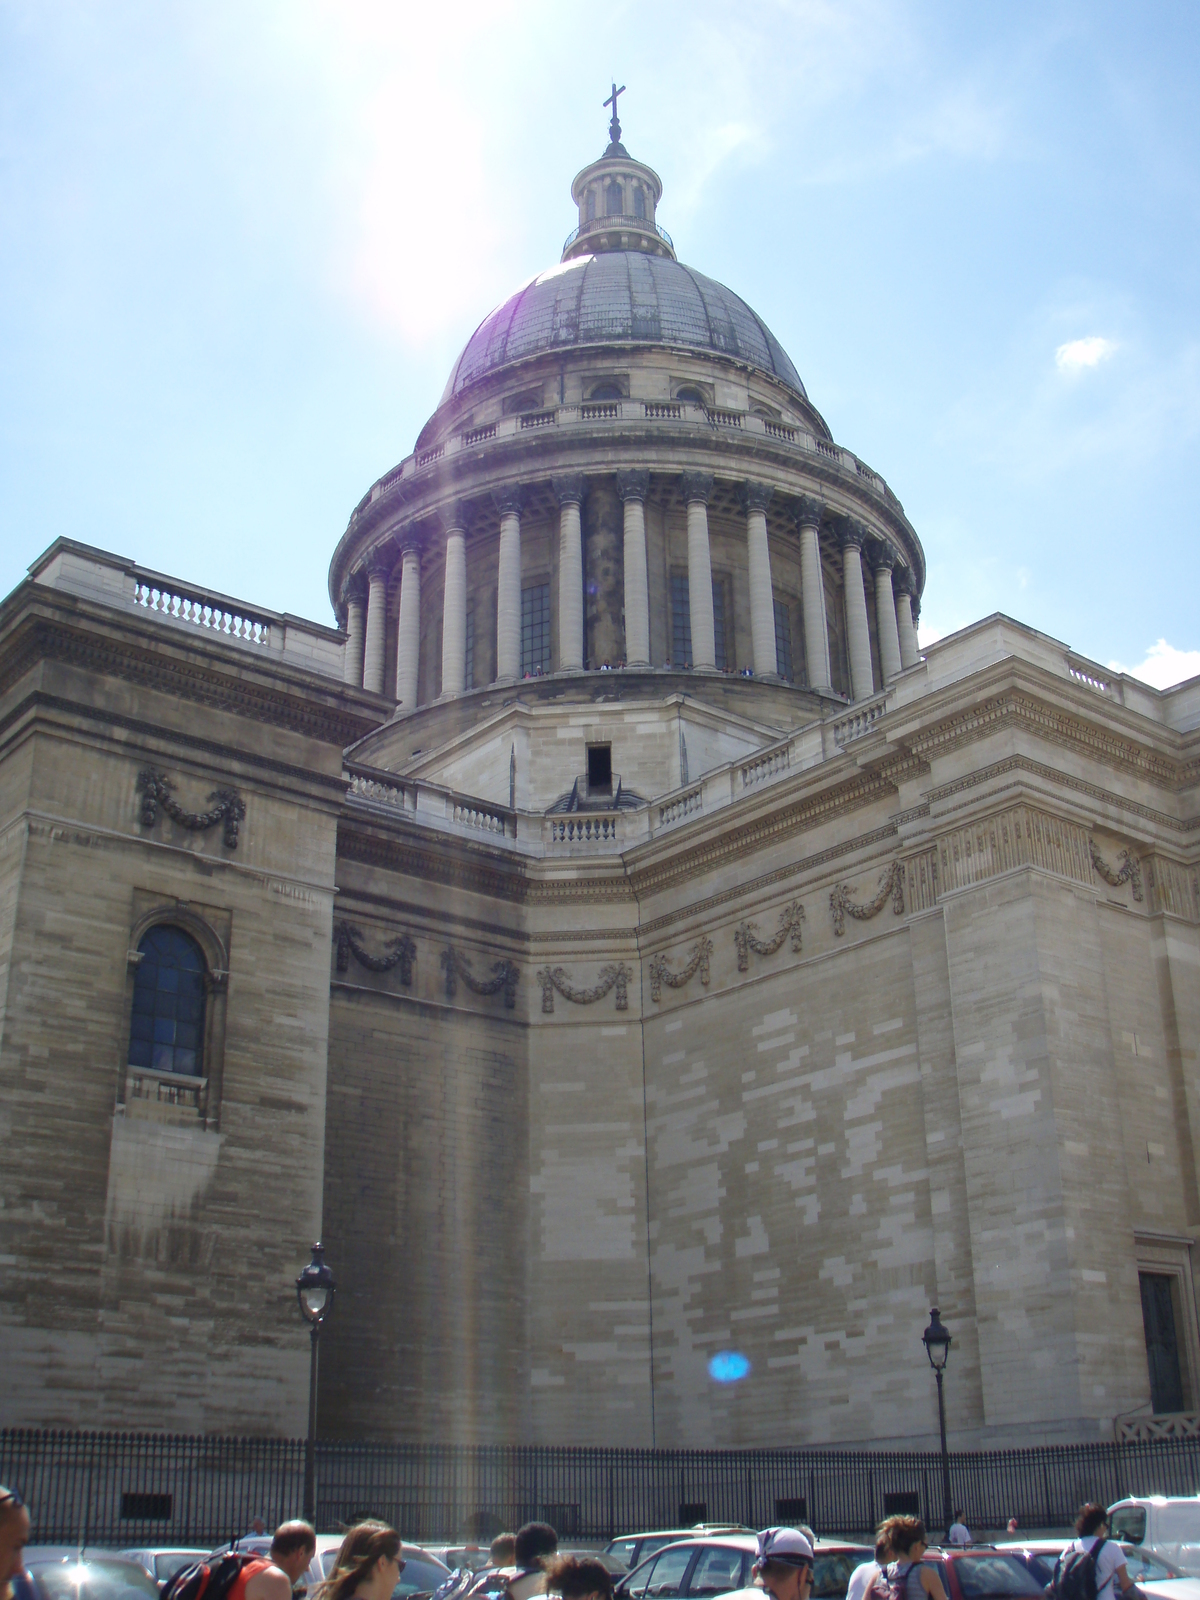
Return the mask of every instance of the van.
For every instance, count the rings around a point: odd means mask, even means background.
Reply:
[[[1200,1497],[1151,1497],[1122,1499],[1108,1508],[1109,1533],[1113,1539],[1142,1546],[1189,1575],[1200,1576]]]

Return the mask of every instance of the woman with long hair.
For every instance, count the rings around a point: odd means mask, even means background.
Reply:
[[[405,1564],[400,1554],[401,1539],[394,1529],[380,1521],[368,1520],[358,1524],[347,1532],[330,1577],[319,1589],[320,1600],[390,1600]]]

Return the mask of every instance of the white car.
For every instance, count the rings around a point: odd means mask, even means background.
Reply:
[[[1188,1575],[1200,1575],[1200,1496],[1186,1497],[1149,1496],[1144,1498],[1128,1498],[1118,1501],[1108,1508],[1110,1536],[1123,1542],[1142,1547]]]
[[[1176,1566],[1142,1547],[1120,1541],[1128,1575],[1142,1593],[1157,1600],[1200,1600],[1200,1578],[1184,1573]],[[996,1545],[997,1549],[1019,1556],[1038,1580],[1047,1583],[1051,1580],[1058,1555],[1074,1541],[1063,1539],[1012,1541]]]

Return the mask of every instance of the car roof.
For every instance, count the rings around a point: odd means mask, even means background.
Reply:
[[[85,1562],[101,1559],[134,1563],[126,1554],[111,1549],[91,1546],[86,1546],[81,1550],[78,1545],[29,1545],[24,1548],[22,1556],[23,1563],[69,1562],[81,1559]]]

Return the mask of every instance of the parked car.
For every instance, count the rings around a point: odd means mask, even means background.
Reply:
[[[1144,1498],[1124,1498],[1108,1508],[1109,1530],[1113,1538],[1142,1548],[1171,1564],[1187,1575],[1200,1575],[1200,1496],[1188,1497],[1151,1496]]]
[[[393,1591],[392,1600],[406,1600],[431,1594],[449,1574],[449,1567],[423,1546],[403,1542],[400,1553],[405,1563],[398,1584]],[[302,1586],[311,1589],[331,1575],[345,1534],[318,1534],[315,1554],[301,1582]],[[269,1554],[272,1540],[270,1536],[253,1535],[236,1541],[236,1549],[256,1555]],[[211,1553],[215,1556],[226,1553],[232,1547],[227,1543]]]
[[[23,1555],[25,1574],[12,1580],[15,1600],[158,1600],[160,1586],[140,1565],[110,1551],[65,1546],[28,1546]]]
[[[1128,1575],[1146,1595],[1162,1600],[1200,1600],[1200,1577],[1185,1574],[1177,1567],[1141,1547],[1120,1542]],[[1023,1560],[1034,1577],[1043,1584],[1050,1583],[1059,1553],[1072,1541],[1064,1540],[1038,1540],[1002,1544],[996,1548],[1011,1553]]]
[[[478,1572],[490,1564],[490,1550],[488,1546],[480,1546],[475,1544],[463,1545],[433,1545],[424,1547],[428,1553],[444,1563],[451,1571],[465,1568]]]
[[[922,1560],[935,1565],[949,1600],[1031,1600],[1044,1600],[1044,1583],[1035,1576],[1026,1563],[1011,1551],[993,1547],[981,1547],[958,1550],[942,1547],[928,1549]]]
[[[120,1552],[123,1558],[138,1563],[150,1577],[155,1579],[160,1591],[176,1572],[206,1558],[209,1553],[207,1549],[180,1547],[153,1547],[140,1549],[131,1549]]]
[[[697,1524],[685,1529],[658,1530],[621,1536],[610,1541],[602,1553],[616,1558],[630,1571],[668,1544],[703,1535],[754,1532],[743,1525],[733,1524]]]
[[[752,1565],[757,1549],[757,1537],[749,1532],[686,1538],[665,1546],[645,1560],[614,1587],[618,1600],[673,1600],[683,1596],[690,1600],[705,1600],[749,1587],[752,1582]],[[814,1574],[812,1592],[813,1600],[844,1600],[850,1575],[856,1566],[873,1556],[873,1548],[850,1541],[818,1539],[814,1546]]]
[[[615,1579],[623,1578],[629,1570],[624,1562],[616,1555],[607,1550],[598,1550],[594,1548],[568,1544],[560,1544],[557,1552],[561,1555],[598,1560]]]

